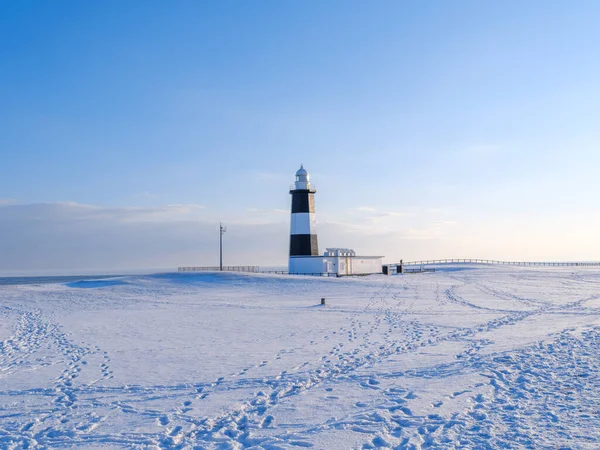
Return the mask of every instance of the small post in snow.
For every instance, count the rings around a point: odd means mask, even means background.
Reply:
[[[325,305],[326,304],[326,300],[325,298],[321,298],[321,305]]]

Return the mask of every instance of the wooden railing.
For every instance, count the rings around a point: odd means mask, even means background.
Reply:
[[[219,266],[201,266],[199,267],[178,267],[178,272],[206,272],[219,271],[221,270]],[[235,272],[259,272],[259,266],[223,266],[222,271]]]
[[[514,261],[504,261],[484,259],[441,259],[437,260],[431,260],[415,261],[401,262],[405,266],[429,265],[450,264],[477,264],[500,265],[527,266],[600,266],[600,262],[538,262],[528,261],[524,262]],[[398,265],[402,264],[399,262],[394,264],[385,264],[388,265]]]
[[[332,277],[342,276],[335,273],[327,273],[319,272],[307,273],[289,274],[288,271],[278,270],[260,270],[258,266],[223,266],[223,271],[232,272],[248,272],[257,273],[274,274],[303,276],[334,276]],[[200,266],[196,267],[178,267],[178,272],[216,272],[220,271],[219,266]]]

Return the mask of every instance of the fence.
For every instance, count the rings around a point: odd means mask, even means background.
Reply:
[[[339,275],[335,273],[325,273],[321,272],[305,273],[294,273],[290,274],[288,271],[266,270],[262,270],[257,272],[260,272],[258,273],[277,274],[287,275],[300,276],[315,276],[336,277],[340,277],[343,275]]]
[[[430,272],[434,272],[437,270],[434,268],[425,268],[421,266],[417,268],[406,268],[400,264],[393,264],[387,265],[388,264],[382,266],[382,273],[385,275],[408,274],[421,273]]]
[[[525,266],[600,266],[600,262],[531,262],[505,261],[482,259],[441,259],[439,260],[428,260],[404,262],[402,264],[405,266],[430,265],[447,264],[479,264],[502,265]],[[401,263],[396,263],[395,265],[400,265]]]
[[[198,272],[217,271],[221,270],[219,266],[205,266],[203,267],[178,267],[178,272]],[[258,272],[260,267],[256,266],[223,266],[223,271],[236,272]]]
[[[435,272],[435,269],[427,268],[420,268],[416,269],[403,269],[403,273],[416,273],[431,272]]]

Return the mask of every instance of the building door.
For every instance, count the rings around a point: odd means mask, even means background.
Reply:
[[[333,271],[333,265],[331,261],[327,261],[326,264],[326,272],[328,273],[332,273]]]

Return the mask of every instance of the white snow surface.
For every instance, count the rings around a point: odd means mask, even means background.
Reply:
[[[387,449],[600,448],[600,269],[456,267],[445,267],[435,273],[341,279],[260,274],[218,273],[142,275],[59,284],[0,286],[0,449],[42,448],[283,449],[310,447],[317,449]]]

